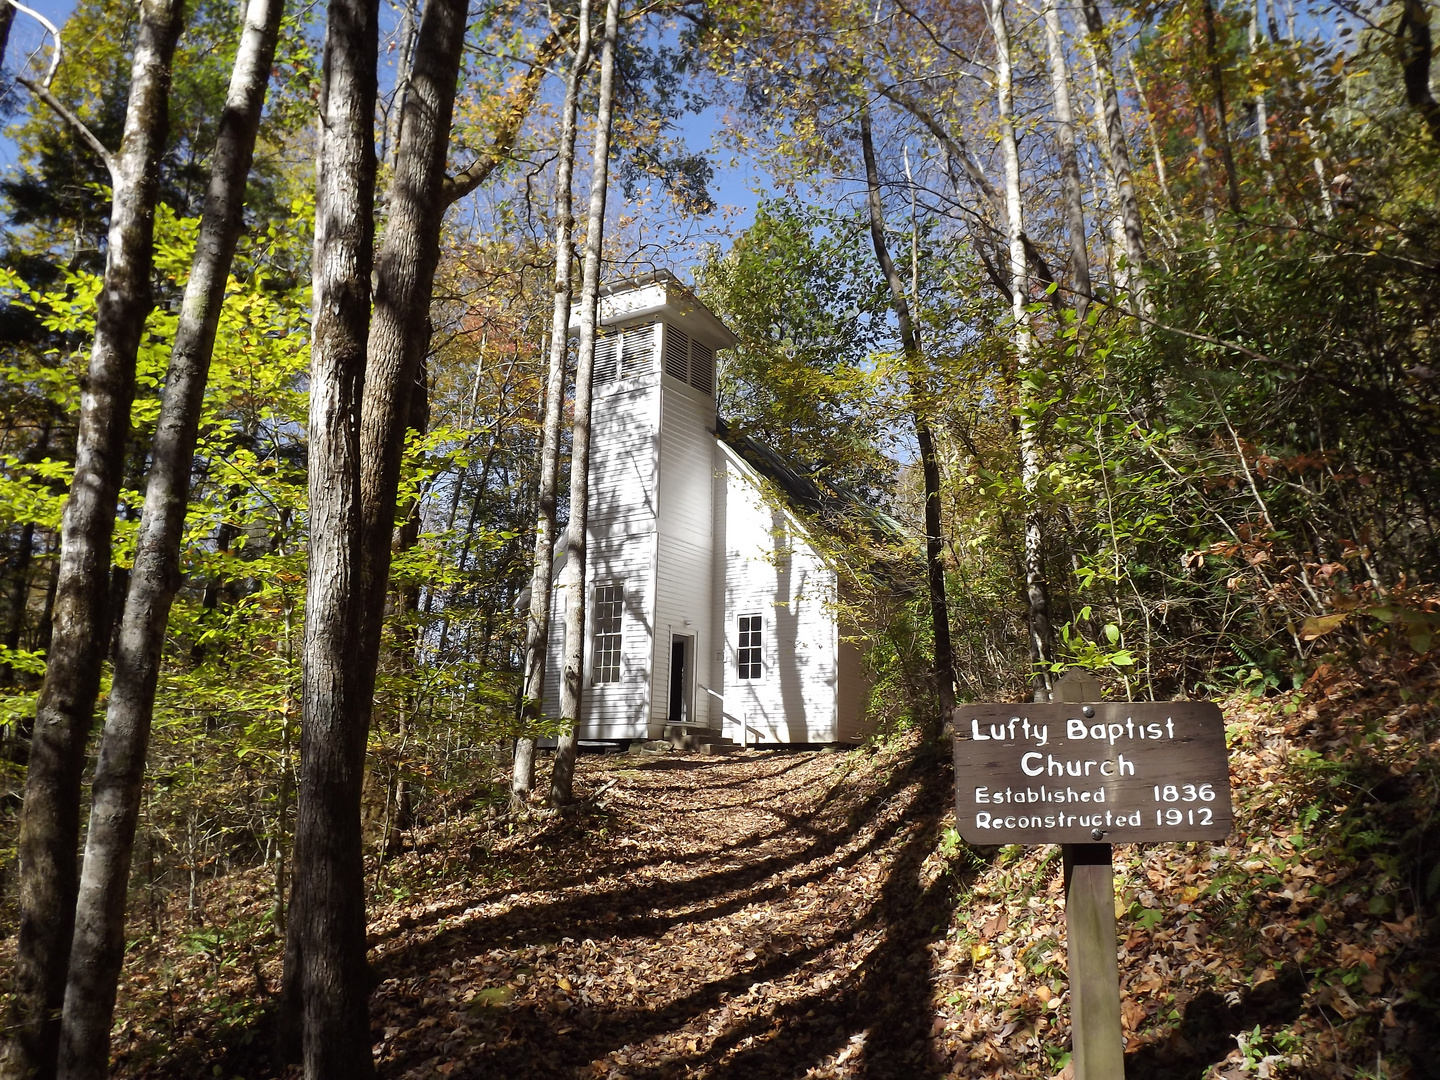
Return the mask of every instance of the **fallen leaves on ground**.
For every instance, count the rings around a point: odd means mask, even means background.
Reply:
[[[775,1078],[1050,1077],[1064,1074],[1069,1044],[1062,863],[1056,847],[971,852],[952,833],[952,779],[943,753],[907,738],[851,751],[750,751],[713,759],[689,755],[583,757],[578,778],[579,810],[517,824],[478,812],[424,829],[404,856],[370,868],[381,900],[372,905],[372,1025],[378,1074],[390,1078]],[[1128,1077],[1228,1077],[1435,1076],[1435,881],[1421,880],[1435,863],[1434,774],[1440,677],[1433,666],[1393,664],[1371,670],[1322,667],[1302,693],[1227,702],[1238,825],[1228,842],[1116,848],[1116,902]],[[119,1022],[120,1076],[285,1076],[265,1063],[266,1028],[257,1016],[280,976],[274,944],[225,955],[136,956]],[[261,919],[263,883],[237,874],[217,923]]]

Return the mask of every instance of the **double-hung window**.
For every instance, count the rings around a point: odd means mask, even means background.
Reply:
[[[623,584],[598,586],[595,597],[594,682],[600,684],[619,682],[622,640]]]
[[[760,614],[739,615],[739,630],[737,646],[737,675],[739,680],[750,681],[763,679],[763,658],[762,618]]]

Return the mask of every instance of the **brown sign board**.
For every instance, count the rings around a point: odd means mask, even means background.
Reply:
[[[1223,717],[1214,702],[1111,703],[960,704],[953,712],[957,831],[972,844],[1078,844],[1218,840],[1230,833],[1232,813]]]

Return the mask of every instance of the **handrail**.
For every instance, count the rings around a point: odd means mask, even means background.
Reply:
[[[748,748],[748,734],[752,733],[758,736],[762,734],[760,730],[752,727],[741,717],[725,712],[724,705],[724,696],[720,693],[707,686],[697,683],[698,688],[721,702],[722,731],[724,720],[734,721],[740,728],[742,748]]]

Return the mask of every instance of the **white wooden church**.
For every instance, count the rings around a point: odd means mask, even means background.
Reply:
[[[609,286],[602,294],[595,365],[587,549],[586,657],[579,737],[583,740],[648,740],[677,729],[723,736],[743,745],[849,742],[868,733],[865,711],[868,689],[856,632],[837,613],[838,577],[812,542],[812,533],[783,498],[764,493],[791,489],[806,482],[765,446],[729,433],[716,413],[715,352],[737,343],[731,331],[672,275],[664,271]],[[551,623],[544,713],[557,717],[565,596],[558,588]]]

